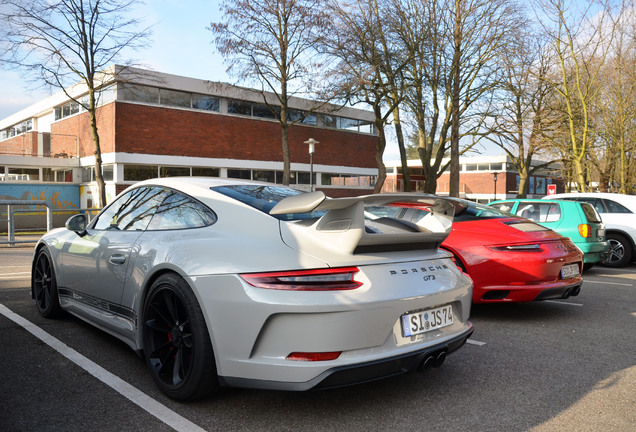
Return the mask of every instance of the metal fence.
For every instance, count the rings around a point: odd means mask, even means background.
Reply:
[[[0,206],[7,206],[6,219],[0,219],[0,223],[7,222],[7,240],[0,239],[0,245],[5,244],[12,246],[25,243],[33,243],[40,237],[23,240],[16,239],[16,234],[21,231],[32,231],[30,232],[48,231],[56,227],[63,226],[66,219],[74,214],[83,213],[87,215],[89,222],[99,211],[99,209],[77,209],[63,210],[53,209],[52,204],[47,201],[21,200],[0,200]],[[46,211],[38,210],[31,210],[20,208],[14,208],[17,206],[42,206],[46,207]],[[19,218],[25,219],[28,217],[29,221],[21,224],[22,228],[17,228]],[[40,218],[46,214],[46,225],[44,227]]]

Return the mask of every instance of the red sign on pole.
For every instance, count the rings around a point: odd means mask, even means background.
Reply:
[[[555,195],[556,193],[556,184],[550,184],[547,186],[548,190],[547,191],[548,195]]]

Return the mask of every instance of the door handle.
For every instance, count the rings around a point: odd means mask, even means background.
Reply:
[[[117,254],[115,255],[111,255],[109,258],[109,262],[113,264],[121,264],[125,263],[126,259],[125,255]]]

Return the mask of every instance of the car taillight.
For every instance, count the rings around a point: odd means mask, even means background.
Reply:
[[[494,246],[490,246],[489,248],[494,251],[499,251],[504,252],[508,251],[527,252],[540,252],[542,249],[540,244],[514,244],[516,245]]]
[[[302,361],[326,361],[333,360],[337,359],[340,355],[341,351],[336,352],[320,352],[316,353],[306,352],[296,352],[289,354],[286,358],[287,360]]]
[[[590,228],[588,224],[579,224],[578,227],[579,232],[582,237],[585,238],[589,237],[591,233],[591,232]]]
[[[241,278],[251,285],[259,288],[283,290],[312,291],[345,290],[351,290],[360,287],[362,283],[354,279],[355,274],[360,270],[356,267],[347,267],[345,268],[322,269],[291,271],[259,273],[245,274],[240,274]]]

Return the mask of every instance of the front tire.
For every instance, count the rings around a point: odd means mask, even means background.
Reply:
[[[609,250],[607,252],[603,261],[603,265],[609,267],[623,267],[631,262],[632,254],[632,248],[631,243],[624,235],[613,233],[611,233],[606,236],[609,246]]]
[[[194,399],[207,396],[217,391],[219,386],[211,341],[202,312],[195,297],[187,283],[180,277],[174,274],[167,274],[159,277],[151,287],[144,305],[143,314],[144,329],[143,336],[144,356],[156,384],[168,397],[178,400]]]
[[[62,311],[59,301],[54,265],[51,255],[47,247],[42,247],[39,251],[33,264],[32,269],[31,286],[33,295],[35,299],[38,312],[45,318],[53,318],[59,316]]]

